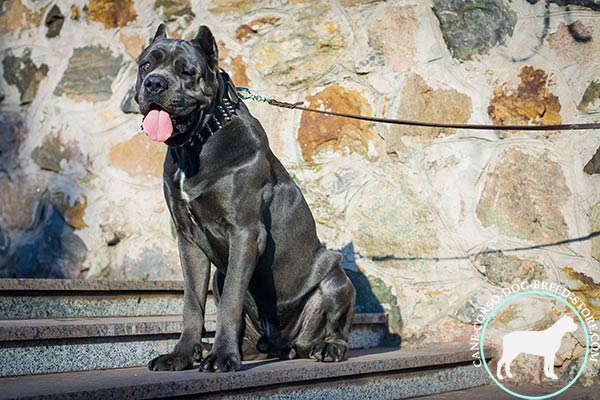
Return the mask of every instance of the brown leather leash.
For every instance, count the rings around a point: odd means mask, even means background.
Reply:
[[[530,131],[580,130],[587,130],[600,129],[600,123],[579,123],[567,124],[545,125],[500,125],[478,124],[460,124],[429,122],[394,119],[368,116],[316,109],[303,106],[303,102],[290,103],[280,101],[251,93],[250,89],[243,87],[236,87],[237,93],[239,97],[245,100],[249,99],[254,101],[265,102],[270,105],[283,108],[299,110],[327,115],[360,120],[398,125],[456,129],[479,130]]]

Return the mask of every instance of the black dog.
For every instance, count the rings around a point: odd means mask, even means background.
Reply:
[[[150,370],[179,370],[189,368],[202,352],[201,339],[211,263],[216,266],[213,289],[218,305],[216,335],[211,351],[201,359],[200,369],[204,371],[232,371],[241,369],[241,353],[245,359],[273,356],[282,358],[311,357],[320,361],[339,361],[345,358],[354,310],[355,290],[340,265],[340,255],[326,250],[317,237],[314,219],[302,194],[283,166],[270,150],[264,130],[237,95],[227,75],[217,68],[217,48],[212,33],[203,25],[192,41],[167,39],[162,23],[150,44],[140,55],[136,99],[145,118],[142,126],[151,139],[164,142],[169,146],[164,165],[164,194],[177,231],[180,256],[185,282],[183,319],[184,327],[181,337],[172,353],[159,356],[149,363]]]

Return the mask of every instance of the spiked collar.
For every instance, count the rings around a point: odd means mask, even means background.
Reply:
[[[197,144],[204,144],[208,138],[216,133],[226,124],[231,121],[232,116],[237,114],[237,110],[239,103],[239,98],[237,97],[236,90],[229,76],[226,72],[221,70],[218,75],[219,85],[219,96],[212,102],[207,111],[200,129],[196,131],[183,143],[174,147],[183,147],[189,145],[194,146]]]
[[[206,113],[200,129],[196,130],[184,143],[174,146],[169,146],[169,152],[173,160],[181,171],[188,177],[195,175],[199,169],[199,156],[203,146],[209,138],[215,134],[225,125],[230,122],[233,116],[237,114],[240,101],[236,93],[236,89],[227,73],[221,70],[218,75],[219,83],[219,94],[209,107]]]

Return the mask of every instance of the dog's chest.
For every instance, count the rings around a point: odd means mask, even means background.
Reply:
[[[182,200],[188,203],[189,203],[190,199],[189,194],[186,192],[185,187],[185,181],[186,177],[184,172],[179,169],[178,169],[175,175],[174,180],[175,186],[179,196]]]
[[[203,195],[191,197],[189,191],[187,191],[186,178],[185,174],[178,171],[173,177],[172,185],[170,185],[171,197],[177,200],[171,201],[171,210],[174,223],[178,232],[188,237],[198,244],[209,258],[216,265],[222,264],[222,260],[227,258],[227,245],[224,222],[221,217],[221,213],[215,208],[217,202],[211,200],[213,196],[208,189]]]

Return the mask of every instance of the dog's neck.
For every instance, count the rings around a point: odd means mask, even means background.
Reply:
[[[199,169],[199,157],[203,146],[209,138],[215,134],[225,125],[231,121],[233,115],[236,115],[240,99],[238,98],[233,85],[228,74],[223,71],[219,71],[218,75],[219,85],[219,94],[209,106],[202,121],[200,121],[199,127],[194,127],[193,132],[185,142],[177,146],[173,146],[169,147],[169,152],[174,161],[182,172],[188,178],[195,175]]]

